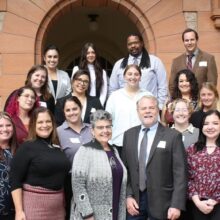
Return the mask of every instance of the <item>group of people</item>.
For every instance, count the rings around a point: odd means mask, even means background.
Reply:
[[[66,72],[58,69],[60,52],[56,46],[50,45],[44,51],[44,64],[34,66],[29,70],[24,86],[12,92],[6,101],[4,111],[0,113],[0,220],[7,220],[65,220],[112,220],[177,220],[220,220],[220,102],[217,88],[217,70],[214,57],[198,48],[198,33],[192,29],[187,29],[181,34],[186,52],[173,60],[169,85],[169,93],[165,67],[159,58],[148,53],[144,46],[143,38],[138,34],[130,34],[127,39],[128,55],[115,63],[109,81],[105,71],[99,63],[97,51],[93,43],[86,43],[82,49],[79,65],[74,67],[70,78]]]

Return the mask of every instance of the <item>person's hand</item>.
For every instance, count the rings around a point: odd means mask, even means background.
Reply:
[[[87,220],[95,220],[94,216],[91,216],[91,217],[84,219]]]
[[[138,208],[139,210],[139,207],[135,199],[131,197],[128,197],[126,200],[126,204],[128,213],[132,216],[138,215],[139,213]]]
[[[16,220],[26,220],[26,217],[24,212],[22,211],[18,211],[20,212],[16,212],[15,219]]]
[[[207,202],[209,205],[215,206],[218,202],[212,199],[208,199]]]
[[[171,220],[175,220],[179,218],[180,216],[181,211],[179,209],[170,207],[168,210],[167,217],[167,218]]]
[[[207,200],[203,200],[203,201],[200,200],[195,203],[195,204],[200,211],[205,214],[209,214],[211,211],[212,213],[212,211],[214,207],[213,203],[212,205],[213,202]]]

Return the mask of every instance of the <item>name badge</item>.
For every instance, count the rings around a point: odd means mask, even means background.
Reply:
[[[70,138],[70,142],[74,143],[77,144],[75,143],[80,143],[80,142],[79,138]]]
[[[40,101],[39,104],[41,107],[46,107],[47,109],[47,103],[42,101]]]
[[[200,61],[199,64],[200,67],[207,67],[207,61]]]
[[[166,147],[166,141],[160,141],[157,146],[157,148],[161,148],[165,149]]]

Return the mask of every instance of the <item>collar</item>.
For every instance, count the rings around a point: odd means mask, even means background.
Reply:
[[[100,150],[103,150],[103,148],[100,142],[97,141],[99,140],[93,139],[93,140],[83,145],[86,147],[89,147]],[[112,145],[108,144],[111,150],[113,151],[113,149]]]
[[[194,129],[193,125],[190,123],[188,127],[187,127],[185,131],[184,131],[181,133],[188,131],[191,133],[193,133]],[[174,124],[170,127],[173,129],[175,129],[175,125]]]
[[[129,59],[132,59],[132,61],[135,57],[137,60],[141,60],[142,54],[141,52],[137,57],[133,56],[129,54]]]
[[[157,129],[158,128],[158,124],[160,123],[156,122],[155,124],[150,127],[149,126],[149,131],[152,131]],[[141,131],[142,131],[146,128],[142,123],[141,127]]]
[[[197,47],[196,50],[193,52],[194,56],[197,56],[199,52],[199,49]],[[190,53],[186,52],[186,56],[190,55],[188,54]]]
[[[68,128],[72,129],[69,125],[67,121],[65,120],[62,125],[64,129],[70,129]],[[85,128],[86,127],[90,127],[90,125],[86,123],[82,123],[82,125],[81,130]]]

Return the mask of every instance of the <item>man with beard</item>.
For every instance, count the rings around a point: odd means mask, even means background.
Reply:
[[[159,108],[162,109],[162,108],[167,96],[167,82],[166,71],[164,66],[160,59],[154,55],[148,54],[147,50],[144,48],[144,44],[143,39],[141,35],[134,33],[136,34],[130,34],[127,38],[127,46],[128,54],[126,57],[119,60],[114,65],[110,79],[109,91],[112,92],[123,87],[124,87],[125,83],[123,75],[124,70],[127,65],[134,64],[138,65],[141,69],[142,75],[140,83],[140,87],[152,93],[158,99],[159,103]]]

